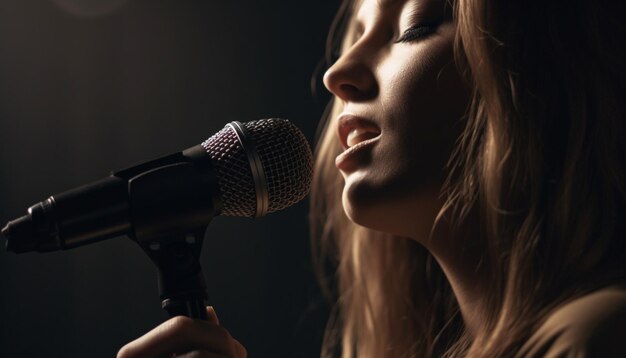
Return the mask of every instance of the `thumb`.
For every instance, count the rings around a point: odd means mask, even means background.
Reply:
[[[208,306],[206,307],[207,315],[207,321],[216,325],[219,325],[219,320],[213,306]]]

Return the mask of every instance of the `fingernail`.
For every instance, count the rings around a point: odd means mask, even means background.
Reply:
[[[207,306],[207,310],[209,317],[209,321],[211,321],[219,325],[219,320],[217,316],[216,312],[213,306]]]

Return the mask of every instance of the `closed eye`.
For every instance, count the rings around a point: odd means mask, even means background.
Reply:
[[[405,43],[413,41],[424,37],[432,33],[436,30],[436,25],[417,25],[411,27],[404,31],[400,38],[395,41],[395,43]]]

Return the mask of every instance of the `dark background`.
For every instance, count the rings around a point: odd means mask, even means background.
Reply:
[[[51,195],[98,179],[127,166],[196,145],[231,121],[246,121],[269,117],[291,118],[313,143],[315,129],[328,96],[322,88],[317,95],[311,93],[311,77],[320,85],[321,74],[315,75],[316,66],[323,56],[325,38],[339,1],[327,1],[93,0],[1,0],[0,13],[0,225],[25,213],[27,207]],[[137,245],[125,236],[68,251],[17,255],[0,249],[0,357],[111,357],[125,344],[166,319],[158,298],[155,269]],[[328,310],[317,288],[309,255],[306,200],[292,208],[260,219],[215,218],[207,231],[202,258],[210,299],[223,325],[248,348],[250,357],[318,357],[321,337]]]

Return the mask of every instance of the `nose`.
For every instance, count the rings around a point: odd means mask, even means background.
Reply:
[[[372,65],[368,63],[366,54],[355,48],[340,57],[326,72],[323,79],[326,88],[336,96],[340,98],[345,102],[354,102],[363,101],[377,96],[378,88],[376,78],[372,70]]]

